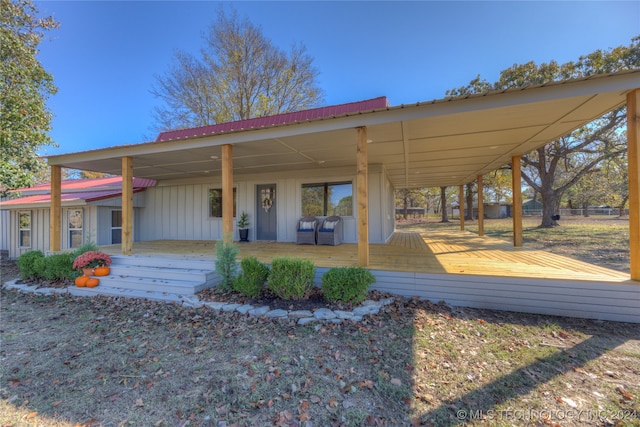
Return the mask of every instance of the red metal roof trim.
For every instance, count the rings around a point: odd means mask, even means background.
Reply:
[[[100,189],[104,190],[115,189],[121,189],[122,185],[122,176],[117,176],[113,177],[84,179],[79,179],[63,180],[61,183],[61,192],[67,191],[87,189]],[[37,184],[32,187],[17,189],[11,192],[26,194],[24,193],[50,192],[50,183],[45,183],[41,184]],[[152,179],[139,178],[133,177],[133,188],[141,188],[152,187],[156,185],[156,181]]]
[[[306,110],[231,122],[216,124],[207,126],[163,132],[158,135],[156,142],[158,142],[202,136],[242,130],[261,128],[315,120],[381,109],[390,107],[386,97],[379,97],[373,99],[350,103],[317,108]]]
[[[110,191],[99,191],[77,192],[65,193],[61,194],[61,202],[84,202],[86,203],[98,201],[121,196],[121,191],[115,190]],[[37,194],[8,200],[2,202],[2,207],[21,205],[44,204],[48,205],[51,201],[51,194]],[[145,188],[137,188],[132,192],[136,193],[145,191]]]

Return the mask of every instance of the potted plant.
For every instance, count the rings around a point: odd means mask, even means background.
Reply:
[[[103,276],[108,275],[110,271],[109,266],[111,265],[112,261],[111,257],[107,254],[99,251],[88,251],[75,258],[72,267],[77,270],[82,270],[85,276],[98,275]]]
[[[244,211],[242,211],[240,215],[240,217],[237,224],[239,231],[240,241],[244,242],[248,242],[248,236],[249,218],[248,214]]]

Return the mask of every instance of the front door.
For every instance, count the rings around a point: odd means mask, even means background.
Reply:
[[[257,185],[257,193],[256,232],[256,240],[277,240],[277,209],[276,184],[269,184],[265,185]]]

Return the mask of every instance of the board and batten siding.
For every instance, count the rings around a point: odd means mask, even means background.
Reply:
[[[98,225],[97,230],[97,235],[94,240],[99,245],[109,245],[113,244],[112,239],[112,212],[115,210],[121,210],[121,206],[97,206],[97,221]],[[133,230],[134,242],[140,241],[140,208],[134,206],[134,219]]]
[[[9,258],[14,259],[18,257],[23,253],[32,250],[40,250],[46,253],[49,248],[49,209],[35,209],[16,209],[10,211],[8,234],[9,243],[8,247],[9,253]],[[28,247],[19,247],[19,212],[31,212],[31,245]]]
[[[204,183],[192,183],[190,184],[177,184],[160,185],[146,190],[145,207],[140,210],[139,228],[141,241],[160,240],[217,240],[221,232],[221,218],[209,218],[208,195],[209,188],[218,188]]]
[[[0,250],[5,251],[9,251],[9,246],[10,214],[10,210],[0,210]]]
[[[202,179],[190,180],[161,181],[154,187],[146,189],[144,207],[140,211],[140,241],[163,240],[219,240],[222,236],[222,219],[209,217],[208,189],[221,188],[221,181]],[[336,169],[285,172],[275,177],[271,174],[242,175],[233,177],[237,200],[237,215],[244,210],[249,214],[250,225],[249,240],[256,240],[255,218],[257,210],[262,208],[257,205],[257,185],[276,184],[277,234],[277,242],[296,242],[296,226],[302,210],[301,189],[303,184],[348,181],[353,183],[353,216],[343,216],[343,242],[356,243],[357,239],[355,174],[352,168],[334,168]],[[374,206],[370,211],[370,243],[383,243],[393,234],[394,226],[393,206],[394,202],[393,188],[390,184],[383,168],[379,165],[371,165],[369,175],[369,191],[373,196]],[[234,225],[235,238],[238,239],[237,229]]]

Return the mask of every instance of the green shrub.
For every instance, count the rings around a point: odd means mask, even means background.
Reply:
[[[268,289],[272,291],[277,297],[287,300],[294,300],[307,299],[313,287],[313,282],[315,275],[315,267],[312,261],[295,258],[282,257],[272,259],[271,269],[268,280]]]
[[[222,280],[218,286],[218,289],[224,292],[233,290],[233,283],[237,270],[236,258],[239,253],[239,249],[237,245],[232,242],[231,239],[221,239],[215,244],[216,256],[215,267],[216,271],[221,277]]]
[[[22,254],[17,258],[17,265],[20,271],[21,278],[24,280],[34,279],[40,277],[39,268],[41,268],[38,262],[38,260],[42,259],[42,261],[45,257],[43,252],[38,250],[29,251]]]
[[[254,257],[247,257],[242,260],[240,264],[242,272],[239,276],[235,278],[233,285],[234,289],[244,295],[250,297],[258,296],[262,291],[269,274],[269,270],[268,267],[261,263]]]
[[[337,268],[332,268],[322,276],[322,289],[325,299],[332,301],[337,301],[357,303],[366,299],[370,285],[375,283],[375,278],[371,272],[361,267],[341,267]]]
[[[44,266],[40,272],[41,277],[48,280],[67,279],[73,279],[78,276],[78,271],[74,270],[72,266],[74,258],[73,253],[62,253],[58,254],[53,254],[37,262],[43,262]]]

